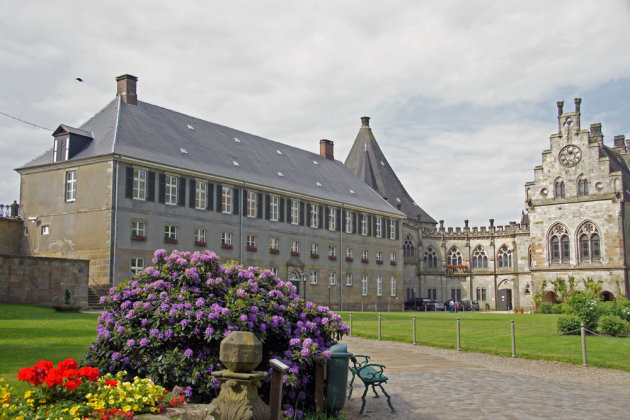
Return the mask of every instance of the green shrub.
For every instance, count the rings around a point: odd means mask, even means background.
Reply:
[[[603,314],[617,316],[627,321],[630,321],[630,301],[626,300],[615,301],[603,302],[599,305],[603,308]]]
[[[598,324],[598,320],[601,315],[602,310],[598,303],[601,303],[596,295],[590,292],[584,291],[578,292],[570,298],[569,303],[571,309],[570,313],[577,316],[585,325],[585,328],[592,331],[596,330]]]
[[[577,316],[573,315],[564,315],[559,317],[557,321],[557,329],[559,333],[566,334],[580,334],[581,321]]]
[[[132,280],[112,289],[102,300],[105,306],[97,327],[97,338],[86,357],[86,363],[107,372],[127,371],[129,377],[151,377],[160,385],[170,388],[181,386],[193,401],[211,401],[219,391],[218,381],[210,373],[223,368],[218,359],[221,340],[233,331],[251,331],[263,342],[263,362],[257,370],[270,371],[270,358],[277,358],[290,367],[283,377],[286,396],[283,400],[286,415],[300,418],[303,410],[314,407],[314,375],[315,363],[330,357],[329,347],[349,331],[339,316],[328,309],[300,299],[291,283],[278,280],[270,270],[254,267],[246,268],[231,264],[220,265],[217,255],[210,251],[189,253],[174,251],[168,256],[164,249],[155,251],[154,266],[146,268]],[[259,392],[264,399],[269,393],[269,375]]]
[[[562,314],[564,313],[563,308],[564,310],[563,304],[557,304],[551,306],[551,313],[554,314]]]
[[[617,302],[613,301],[607,301],[605,302],[601,302],[600,301],[599,306],[601,310],[601,315],[617,315],[618,317],[618,313]]]
[[[607,334],[614,336],[625,335],[627,334],[630,328],[630,324],[626,321],[618,316],[614,315],[604,315],[600,317],[599,323],[600,329],[602,333]]]
[[[547,302],[541,302],[539,306],[539,313],[546,314],[551,314],[552,312],[552,304]]]

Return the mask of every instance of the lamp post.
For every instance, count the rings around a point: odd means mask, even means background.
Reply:
[[[307,293],[306,292],[307,285],[309,273],[307,271],[303,271],[302,276],[302,280],[304,291],[304,300],[306,300]]]

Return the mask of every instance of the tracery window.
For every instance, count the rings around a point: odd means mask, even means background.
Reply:
[[[414,257],[415,255],[415,247],[414,247],[412,239],[410,235],[408,235],[405,240],[403,245],[403,249],[404,257]]]
[[[436,251],[431,247],[425,251],[423,261],[424,268],[437,268],[438,266],[438,261]]]
[[[579,259],[581,263],[586,262],[599,261],[601,257],[599,232],[596,226],[590,222],[585,222],[578,230],[578,234],[577,234],[579,246]]]
[[[562,224],[556,224],[550,230],[548,240],[550,262],[553,264],[568,263],[570,259],[570,242],[567,230]]]
[[[449,250],[447,257],[447,265],[457,266],[463,264],[463,257],[461,252],[458,248],[454,247]]]
[[[498,268],[505,268],[512,267],[512,251],[506,246],[508,245],[504,245],[499,249],[498,254],[498,259],[497,257],[498,264]]]
[[[554,194],[556,198],[564,198],[565,196],[565,185],[563,180],[561,179],[557,179],[554,184]]]
[[[585,177],[580,177],[577,184],[578,188],[578,196],[584,196],[588,195],[588,179],[584,178]]]
[[[484,248],[480,246],[479,246],[474,250],[472,258],[472,264],[473,268],[488,268],[488,258],[486,252]]]

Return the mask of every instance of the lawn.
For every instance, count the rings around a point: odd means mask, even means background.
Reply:
[[[389,340],[412,343],[413,327],[412,317],[416,315],[416,344],[446,348],[457,349],[457,318],[460,318],[461,346],[463,351],[489,353],[504,356],[511,356],[511,320],[515,321],[516,357],[559,361],[582,365],[581,339],[579,335],[569,336],[556,333],[556,322],[559,315],[539,314],[451,313],[420,312],[416,313],[384,312],[382,316],[382,324],[381,335],[383,340]],[[630,338],[618,338],[599,336],[586,336],[588,365],[630,371]],[[353,335],[374,339],[378,338],[378,314],[371,312],[353,312]],[[349,322],[349,312],[340,312],[345,322]]]
[[[81,359],[85,354],[88,348],[95,339],[98,314],[70,313],[64,313],[56,312],[53,308],[27,305],[20,305],[0,304],[0,376],[19,390],[25,390],[29,385],[17,382],[17,371],[23,367],[30,366],[42,359],[53,361],[55,364],[67,358]]]

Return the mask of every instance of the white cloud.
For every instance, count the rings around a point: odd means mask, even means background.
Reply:
[[[184,3],[128,2],[39,1],[21,4],[0,18],[0,77],[0,110],[53,129],[60,123],[79,125],[109,102],[115,95],[114,77],[128,72],[139,77],[139,99],[317,152],[320,138],[334,139],[337,159],[343,161],[359,128],[359,116],[372,115],[375,133],[393,167],[416,201],[435,218],[459,225],[465,218],[480,224],[494,217],[500,224],[518,218],[523,201],[523,183],[531,178],[555,121],[554,107],[559,95],[595,92],[603,85],[626,77],[630,68],[630,56],[624,52],[630,40],[630,14],[626,2],[548,1],[517,2],[509,1],[382,2],[357,0],[345,2],[188,2]],[[18,198],[19,178],[11,169],[30,160],[51,144],[51,135],[0,115],[0,204]],[[610,112],[609,107],[628,106],[628,96],[609,92],[610,96],[589,111],[613,129],[629,129],[622,112]],[[584,96],[583,109],[589,108],[589,98]]]

